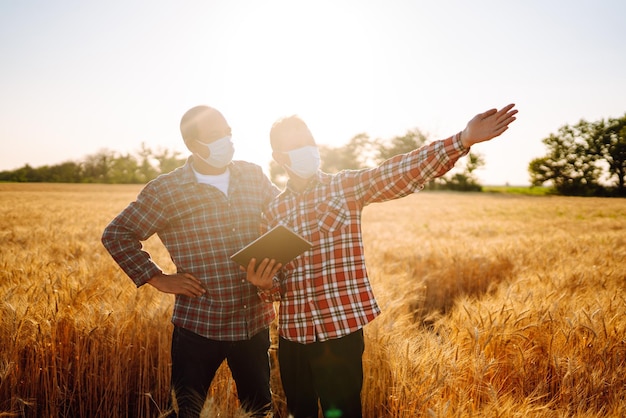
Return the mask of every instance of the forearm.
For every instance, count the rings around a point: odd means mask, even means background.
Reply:
[[[446,139],[434,142],[423,147],[418,151],[417,164],[415,164],[415,180],[420,184],[424,184],[434,179],[442,176],[452,169],[458,160],[469,152],[469,147],[464,146],[462,139],[462,133],[460,132]]]
[[[163,271],[152,261],[149,254],[142,250],[142,246],[141,241],[132,237],[132,234],[113,224],[109,224],[102,235],[101,242],[115,261],[120,267],[133,281],[138,286],[145,284],[149,280]]]
[[[422,189],[424,184],[447,173],[462,156],[466,155],[469,151],[461,142],[460,133],[446,139],[432,142],[408,153],[397,155],[384,162],[376,168],[362,172],[362,176],[359,180],[360,185],[358,195],[362,194],[364,204],[385,201],[402,197]]]

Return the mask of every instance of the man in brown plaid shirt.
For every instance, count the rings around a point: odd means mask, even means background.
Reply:
[[[185,113],[180,124],[181,133],[187,147],[192,153],[185,165],[148,183],[134,202],[130,203],[104,230],[102,242],[114,259],[138,287],[148,283],[163,292],[176,295],[172,319],[174,326],[172,342],[172,384],[181,417],[198,417],[215,373],[226,358],[236,384],[239,398],[245,409],[262,417],[272,408],[269,379],[269,326],[275,315],[273,307],[259,300],[256,287],[247,282],[245,273],[228,257],[259,236],[262,211],[279,192],[257,165],[242,161],[232,161],[234,149],[231,139],[231,129],[220,111],[206,106],[197,106]],[[167,249],[176,267],[176,274],[165,274],[142,248],[141,242],[156,233]]]

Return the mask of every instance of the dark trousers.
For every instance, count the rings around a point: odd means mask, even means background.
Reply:
[[[270,371],[268,351],[270,343],[268,328],[248,340],[232,342],[211,340],[179,327],[175,327],[172,339],[172,384],[179,410],[178,416],[182,418],[192,417],[197,418],[201,411],[211,383],[219,366],[226,359],[235,382],[240,403],[247,411],[263,416],[271,410]]]
[[[362,355],[364,350],[363,330],[359,330],[342,338],[308,344],[301,344],[280,338],[278,353],[281,379],[287,402],[287,408],[294,418],[318,418],[318,398],[325,418],[358,418],[362,417],[360,393],[363,385]]]

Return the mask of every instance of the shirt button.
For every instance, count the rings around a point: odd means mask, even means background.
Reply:
[[[246,309],[247,309],[247,305],[243,305],[243,308]]]
[[[232,228],[232,232],[235,232],[236,230],[236,228]]]

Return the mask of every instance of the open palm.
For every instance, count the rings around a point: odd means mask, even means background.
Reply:
[[[510,104],[500,109],[491,109],[485,112],[479,114],[469,121],[462,133],[461,140],[465,147],[469,147],[477,143],[487,141],[502,134],[512,122],[516,120],[514,115],[518,113],[517,109],[513,109],[514,104]]]

